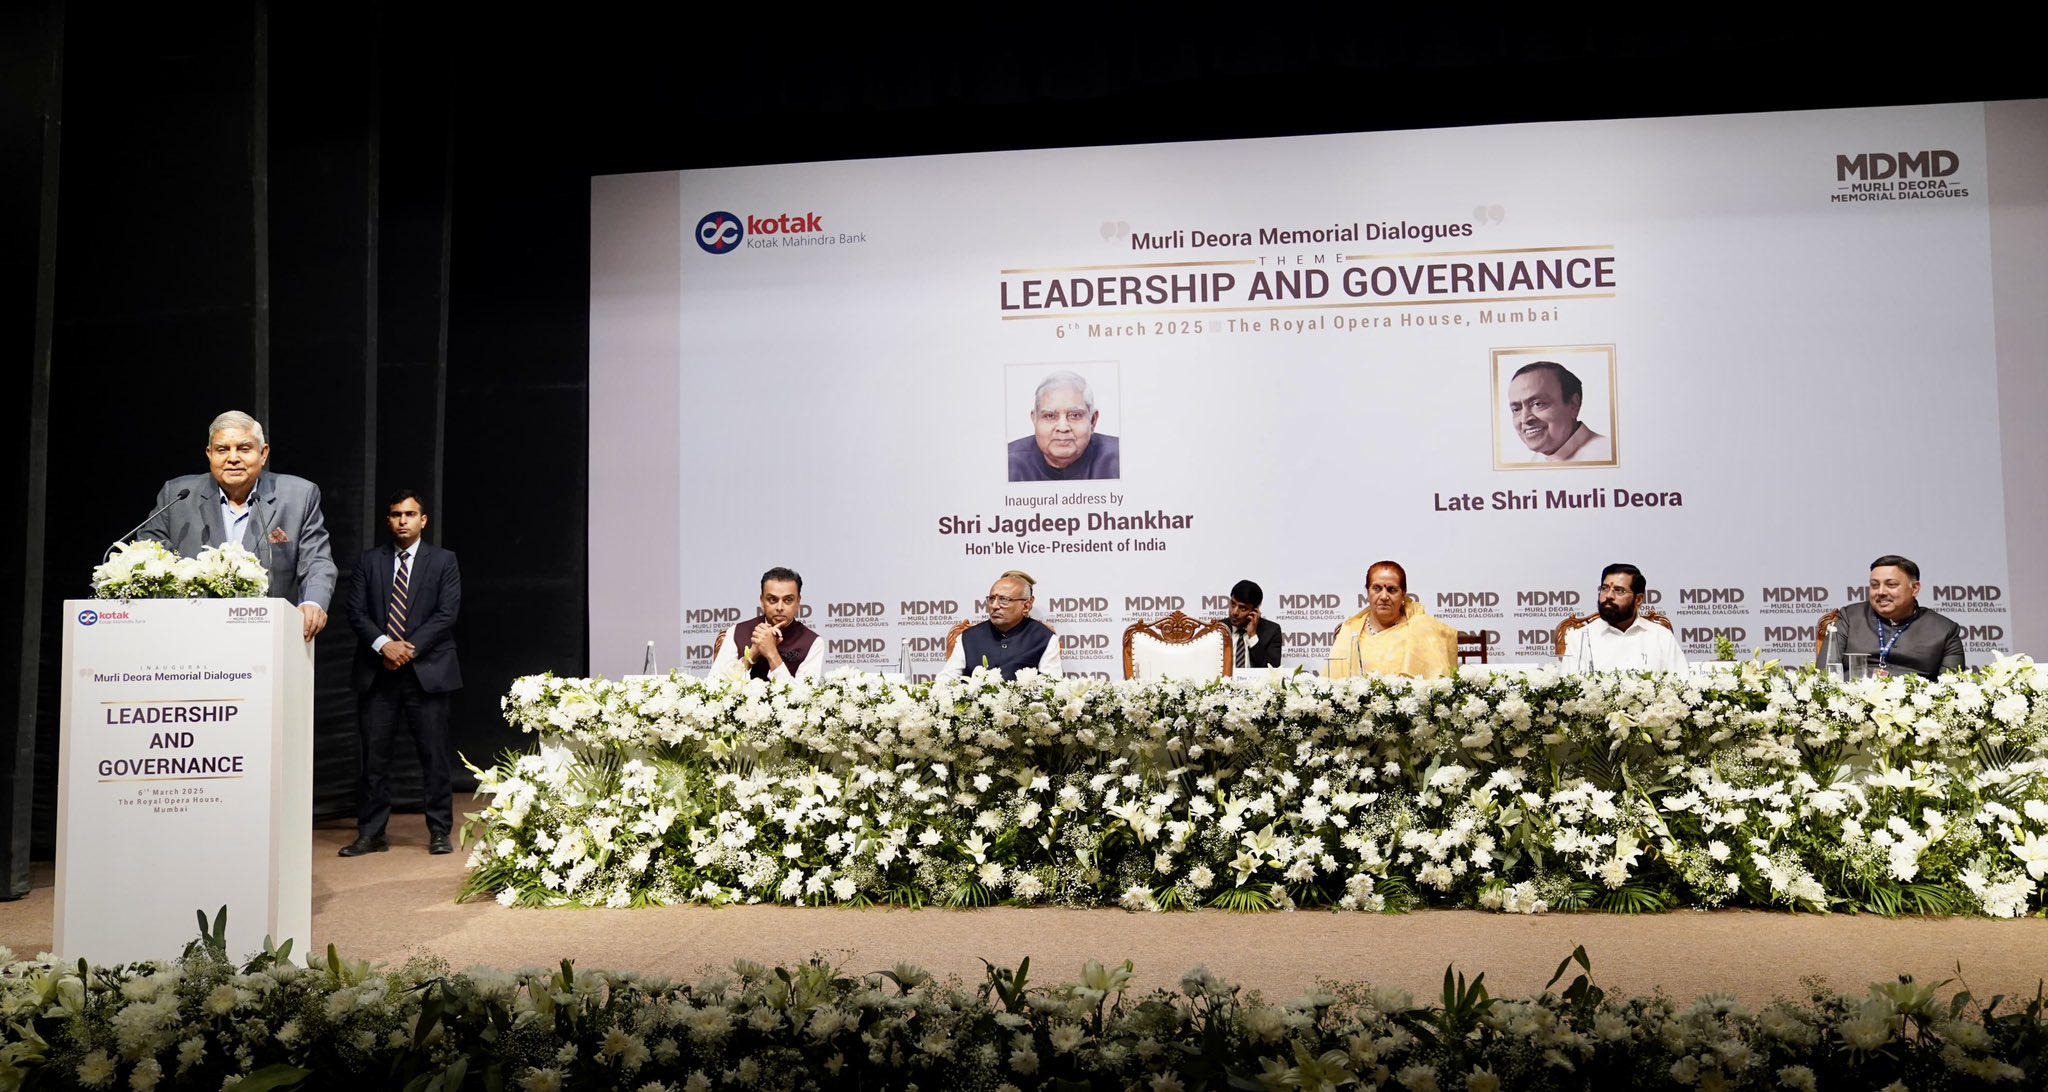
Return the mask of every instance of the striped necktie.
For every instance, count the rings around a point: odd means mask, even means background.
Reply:
[[[409,574],[409,555],[401,552],[393,581],[387,608],[387,631],[394,640],[404,640],[408,596]]]
[[[1251,630],[1242,631],[1235,650],[1235,667],[1248,667],[1247,652],[1247,640],[1251,635]]]

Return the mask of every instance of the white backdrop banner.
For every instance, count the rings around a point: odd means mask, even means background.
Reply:
[[[1394,558],[1426,609],[1461,629],[1488,634],[1496,661],[1546,658],[1556,622],[1591,608],[1603,564],[1637,563],[1695,658],[1725,635],[1747,654],[1810,660],[1816,617],[1861,596],[1870,559],[1899,552],[1923,565],[1923,601],[1963,622],[1972,663],[2009,648],[2004,484],[2001,469],[1984,107],[1969,105],[1538,125],[736,168],[593,180],[591,670],[634,671],[650,638],[662,666],[706,667],[715,631],[752,613],[762,570],[795,567],[831,666],[932,671],[945,633],[1007,568],[1031,572],[1071,672],[1119,674],[1123,625],[1176,610],[1219,616],[1235,579],[1258,581],[1293,664],[1320,665],[1338,623],[1361,608],[1367,564]]]

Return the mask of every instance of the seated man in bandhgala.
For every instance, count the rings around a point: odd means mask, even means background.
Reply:
[[[1638,615],[1647,584],[1642,572],[1633,564],[1615,563],[1604,568],[1598,593],[1598,618],[1568,633],[1560,664],[1564,670],[1576,673],[1637,670],[1684,673],[1689,666],[1675,634],[1663,625],[1639,619]]]
[[[965,676],[983,665],[999,671],[1005,680],[1014,681],[1019,671],[1030,666],[1049,676],[1060,676],[1062,669],[1058,639],[1049,627],[1029,616],[1034,602],[1035,583],[1027,573],[1015,570],[1004,572],[991,588],[985,602],[988,619],[963,630],[949,654],[944,671]]]
[[[794,570],[778,566],[762,574],[760,597],[761,614],[730,627],[712,663],[708,678],[728,675],[788,681],[797,676],[813,680],[821,677],[824,657],[816,644],[817,633],[799,621],[802,579]]]
[[[1326,676],[1334,679],[1366,674],[1386,674],[1422,678],[1444,677],[1455,673],[1457,662],[1457,630],[1428,615],[1419,602],[1408,599],[1404,568],[1393,561],[1378,561],[1369,568],[1367,581],[1368,609],[1346,620],[1334,639]]]
[[[1959,625],[1951,618],[1917,603],[1921,570],[1914,561],[1898,555],[1883,555],[1871,563],[1867,601],[1844,606],[1836,623],[1841,637],[1833,646],[1843,654],[1867,654],[1873,669],[1889,673],[1909,671],[1934,679],[1944,670],[1965,667],[1965,652]],[[1829,655],[1824,633],[1822,661]]]

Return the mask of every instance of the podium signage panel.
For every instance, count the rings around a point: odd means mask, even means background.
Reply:
[[[238,958],[259,947],[264,935],[310,943],[310,762],[311,646],[302,640],[302,614],[290,602],[272,599],[76,600],[66,602],[55,941],[58,956],[105,962],[174,957],[197,933],[193,911],[229,907],[228,952]]]

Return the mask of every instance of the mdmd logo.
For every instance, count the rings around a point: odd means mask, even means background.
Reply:
[[[77,619],[80,625],[85,626],[91,626],[97,623],[99,619],[98,613],[92,609],[84,609],[78,614]]]
[[[712,254],[722,254],[738,248],[745,235],[745,229],[738,217],[728,212],[718,211],[705,215],[699,222],[696,229],[696,240],[701,249]]]

